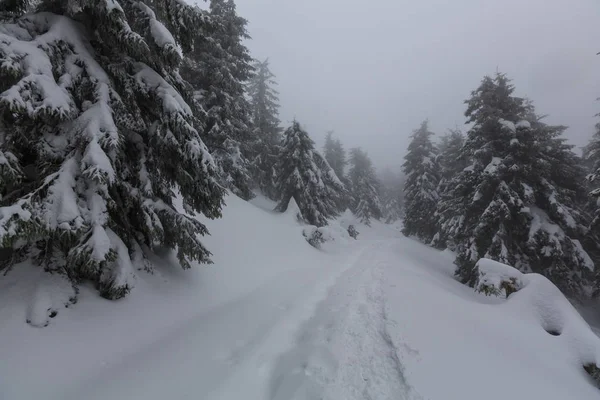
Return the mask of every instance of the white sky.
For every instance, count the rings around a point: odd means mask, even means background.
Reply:
[[[343,0],[237,0],[239,14],[249,20],[249,31],[253,39],[247,43],[255,58],[268,58],[279,83],[282,122],[286,125],[295,117],[305,126],[313,138],[320,144],[327,130],[334,130],[347,147],[361,146],[368,151],[378,166],[400,166],[407,144],[407,137],[425,118],[429,118],[432,130],[437,133],[464,124],[464,102],[485,74],[493,74],[497,69],[512,78],[519,95],[526,95],[534,100],[539,113],[548,114],[547,122],[569,125],[567,136],[578,146],[584,145],[593,134],[596,114],[600,109],[600,57],[600,1],[596,0]]]

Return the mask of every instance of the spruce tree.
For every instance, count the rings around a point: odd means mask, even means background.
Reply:
[[[596,131],[589,143],[584,149],[584,164],[587,174],[586,188],[588,191],[589,201],[585,204],[589,214],[588,220],[589,238],[593,238],[592,243],[587,246],[597,266],[600,261],[600,248],[594,246],[600,236],[600,123],[595,125]],[[597,268],[595,282],[595,296],[600,296],[600,268]]]
[[[296,120],[284,133],[284,138],[277,166],[278,172],[277,189],[280,194],[281,199],[275,210],[285,212],[291,199],[294,199],[298,206],[303,219],[308,223],[319,227],[327,225],[328,219],[336,216],[336,199],[344,193],[343,185],[325,159],[316,150],[313,141]]]
[[[468,164],[468,160],[461,157],[461,153],[465,138],[461,131],[457,129],[451,130],[445,135],[441,137],[438,147],[438,154],[437,161],[440,168],[440,181],[438,189],[438,193],[441,195],[445,192],[450,181],[464,169]]]
[[[429,243],[435,234],[436,226],[434,213],[439,197],[437,190],[439,182],[439,168],[436,161],[437,151],[431,140],[432,133],[428,127],[428,121],[423,121],[419,129],[413,132],[403,166],[403,170],[406,177],[404,189],[404,196],[405,200],[403,233],[407,236],[415,236],[425,243]]]
[[[31,1],[1,2],[2,28],[0,51],[0,246],[9,250],[10,257],[3,259],[0,268],[10,268],[19,261],[28,259],[52,273],[64,274],[74,285],[86,280],[94,283],[103,297],[114,299],[127,295],[132,286],[134,270],[150,266],[145,256],[155,250],[173,249],[182,267],[187,268],[194,262],[209,262],[209,252],[199,240],[207,231],[206,226],[186,213],[202,213],[211,219],[220,216],[223,192],[216,183],[213,161],[197,130],[202,124],[196,117],[178,70],[183,52],[193,48],[191,29],[201,24],[203,17],[201,12],[176,0],[158,2],[122,0],[102,1]],[[180,195],[186,214],[177,209],[173,203],[177,191]]]
[[[525,272],[533,271],[544,274],[569,296],[584,296],[588,275],[595,266],[579,240],[587,232],[583,224],[585,218],[578,199],[582,191],[580,161],[560,137],[565,127],[545,125],[536,115],[531,103],[513,95],[514,87],[505,75],[497,74],[494,78],[486,77],[467,102],[467,122],[473,124],[463,147],[463,157],[472,163],[452,181],[438,209],[442,237],[453,242],[457,251],[457,276],[465,283],[474,284],[476,273],[474,266],[478,259],[486,257],[511,265]]]
[[[333,138],[333,131],[327,132],[324,148],[324,156],[327,161],[334,171],[339,178],[345,177],[345,168],[348,163],[346,157],[346,153],[340,140]]]
[[[345,168],[348,163],[345,150],[340,140],[333,138],[333,131],[329,131],[326,136],[325,143],[323,150],[323,154],[326,160],[333,170],[338,178],[343,183],[344,187],[348,189],[352,186],[346,175]],[[352,205],[352,193],[347,189],[344,194],[338,197],[336,202],[338,211],[342,212]]]
[[[381,182],[380,196],[382,201],[382,213],[386,223],[391,224],[403,218],[403,207],[404,195],[403,191],[404,187],[404,176],[399,173],[395,173],[389,168],[387,168],[382,171],[379,181]]]
[[[377,178],[376,173],[371,161],[366,152],[359,148],[353,148],[350,153],[350,165],[348,177],[351,186],[352,200],[352,211],[364,224],[369,225],[372,218],[380,220],[382,216],[381,203],[379,196],[380,183]]]
[[[437,189],[440,200],[446,197],[447,192],[454,190],[452,183],[455,177],[463,171],[467,166],[469,160],[463,156],[462,148],[464,144],[465,138],[461,131],[456,129],[441,137],[438,147],[438,155],[437,159],[440,170],[440,180]],[[439,223],[445,219],[441,217],[440,213],[441,207],[435,211],[435,217],[437,225],[436,232],[430,244],[437,248],[449,248],[454,251],[454,243],[446,234]]]
[[[276,85],[275,77],[269,68],[269,59],[261,62],[256,61],[254,65],[255,75],[251,78],[248,88],[252,113],[252,119],[255,141],[252,153],[252,170],[256,186],[269,198],[273,200],[278,200],[279,194],[276,189],[276,180],[277,172],[275,168],[282,138],[278,113],[279,105],[278,92],[272,87]]]
[[[213,157],[218,168],[221,184],[243,199],[252,199],[250,168],[248,157],[256,141],[251,124],[251,107],[245,96],[246,84],[252,75],[252,59],[248,50],[242,42],[250,37],[246,30],[247,21],[238,15],[234,0],[211,0],[208,14],[195,26],[197,39],[192,51],[186,54],[186,60],[181,72],[183,77],[191,86],[199,109],[203,110],[204,127],[202,131],[202,136]]]

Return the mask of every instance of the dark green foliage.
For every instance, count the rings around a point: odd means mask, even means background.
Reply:
[[[252,151],[252,171],[255,184],[269,199],[278,200],[279,196],[276,187],[276,180],[277,174],[276,167],[277,159],[280,149],[282,137],[278,112],[279,105],[278,92],[273,88],[276,84],[274,75],[269,68],[269,60],[254,63],[255,72],[248,87],[251,108],[255,142]]]
[[[590,254],[596,262],[597,266],[600,261],[600,246],[598,246],[600,235],[600,122],[596,126],[596,131],[589,143],[584,149],[584,164],[587,174],[587,182],[586,188],[589,193],[589,200],[586,204],[586,208],[591,216],[588,224],[589,232],[586,239],[587,248]],[[600,267],[596,270],[595,282],[594,286],[595,288],[594,296],[600,297]]]
[[[600,388],[600,366],[599,368],[596,364],[590,363],[583,366],[584,369],[588,375],[592,378],[595,384]]]
[[[36,2],[41,10],[50,10],[55,14],[36,12],[21,16],[26,2],[2,2],[3,11],[12,13],[15,25],[4,24],[5,38],[0,45],[1,68],[0,119],[0,246],[12,249],[11,257],[3,258],[3,267],[9,269],[15,262],[28,258],[52,272],[65,274],[74,285],[83,280],[93,281],[103,297],[114,299],[124,296],[131,288],[135,261],[146,262],[146,254],[160,248],[175,250],[184,269],[194,262],[210,262],[210,254],[199,240],[207,231],[203,224],[175,209],[174,198],[179,191],[184,209],[190,213],[201,213],[210,218],[220,217],[223,192],[216,183],[214,164],[196,128],[202,126],[190,105],[185,83],[178,74],[183,49],[193,48],[192,30],[203,23],[204,13],[177,0],[149,1],[55,1]],[[28,65],[36,65],[38,75],[30,75],[23,69]]]
[[[343,184],[348,189],[344,195],[336,199],[337,209],[340,212],[344,212],[349,206],[350,208],[353,202],[351,188],[352,185],[345,173],[345,168],[348,163],[345,150],[340,140],[333,138],[333,131],[329,131],[326,136],[323,152],[324,158],[333,170],[338,178]]]
[[[349,225],[347,231],[351,238],[357,239],[359,233],[354,226],[355,225]]]
[[[348,175],[352,197],[351,210],[364,224],[369,225],[372,218],[379,220],[382,216],[382,208],[379,196],[380,184],[377,178],[376,173],[371,161],[366,152],[359,148],[351,149],[350,162],[350,169]]]
[[[220,183],[242,198],[247,199],[252,198],[250,168],[248,159],[256,140],[254,136],[251,121],[251,107],[245,96],[246,83],[253,74],[252,59],[243,41],[249,37],[246,30],[247,21],[238,15],[234,0],[211,0],[209,14],[195,26],[196,42],[191,52],[186,54],[186,58],[181,71],[183,78],[189,83],[194,94],[196,107],[203,123],[202,136],[214,159],[220,176]]]
[[[340,140],[333,138],[334,131],[329,131],[326,136],[324,148],[324,156],[327,161],[338,177],[341,178],[345,176],[345,168],[348,163],[346,157],[346,153]]]

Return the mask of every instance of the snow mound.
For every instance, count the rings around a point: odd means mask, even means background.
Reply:
[[[600,338],[594,334],[590,327],[555,285],[542,275],[534,273],[524,274],[512,267],[489,259],[480,259],[476,265],[479,274],[475,290],[491,295],[504,295],[508,300],[500,306],[511,308],[511,312],[530,320],[536,321],[545,331],[554,336],[558,336],[560,341],[569,349],[574,363],[589,369],[594,369],[600,367]]]
[[[517,291],[524,287],[522,279],[523,275],[521,272],[512,267],[493,260],[483,258],[479,260],[476,266],[478,273],[478,278],[475,287],[476,291],[489,295],[502,296],[507,297],[512,293]]]
[[[308,243],[317,248],[321,248],[321,244],[328,242],[332,242],[339,241],[346,244],[350,237],[347,228],[345,228],[335,221],[326,226],[322,227],[308,226],[303,229],[303,235],[306,239]]]
[[[45,272],[43,268],[27,263],[15,265],[6,275],[1,275],[0,288],[3,298],[3,305],[0,310],[6,312],[22,321],[26,321],[30,325],[36,327],[44,327],[49,325],[52,319],[56,317],[62,309],[76,303],[76,291],[66,277],[60,274]],[[13,300],[7,303],[7,299]]]

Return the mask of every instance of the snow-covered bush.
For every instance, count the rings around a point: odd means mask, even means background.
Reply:
[[[202,12],[177,0],[159,2],[120,0],[34,2],[19,0],[2,3],[0,39],[0,246],[13,250],[0,267],[9,268],[26,258],[48,271],[65,275],[73,285],[89,279],[103,296],[110,299],[122,298],[133,286],[134,270],[148,263],[146,255],[157,249],[170,249],[176,253],[182,268],[189,268],[193,262],[209,262],[210,252],[201,244],[200,237],[208,232],[204,225],[187,214],[197,212],[211,218],[220,216],[223,192],[215,181],[214,164],[197,130],[203,123],[196,118],[199,113],[189,105],[184,83],[178,72],[183,48],[191,48],[190,31],[202,23]],[[181,194],[186,214],[179,212],[172,203],[177,189]],[[142,265],[134,265],[131,259],[140,261]]]
[[[523,274],[514,268],[504,264],[485,258],[479,260],[475,267],[477,270],[477,280],[475,286],[475,290],[481,293],[488,295],[508,297],[511,294],[521,289],[523,285],[521,281]]]
[[[312,246],[318,249],[321,249],[321,244],[325,243],[326,240],[322,231],[318,227],[314,226],[310,226],[303,230],[303,235],[308,243]]]
[[[359,234],[359,233],[354,226],[355,225],[350,225],[349,227],[348,225],[347,231],[350,236],[351,237],[356,240]]]
[[[600,367],[598,367],[598,365],[592,363],[584,365],[584,369],[590,376],[595,382],[598,387],[600,388]]]
[[[303,229],[303,235],[312,246],[317,248],[321,248],[321,245],[327,242],[334,242],[338,240],[347,240],[350,236],[347,230],[338,223],[334,222],[329,225],[324,227],[308,226]]]

